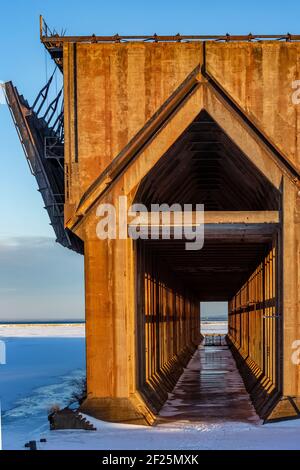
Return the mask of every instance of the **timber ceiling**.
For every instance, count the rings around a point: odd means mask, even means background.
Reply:
[[[231,241],[229,240],[206,240],[202,249],[198,251],[189,251],[185,250],[185,240],[147,240],[143,241],[156,260],[157,277],[159,280],[159,266],[162,265],[165,270],[167,265],[170,270],[188,289],[193,291],[196,297],[201,301],[215,301],[230,300],[242,286],[252,273],[267,253],[268,244],[264,242]]]
[[[206,112],[202,111],[195,120],[162,158],[142,182],[136,201],[144,203],[149,209],[151,203],[184,204],[204,203],[204,210],[223,211],[246,211],[279,210],[280,194],[211,118]],[[158,262],[157,274],[159,279],[159,262],[168,267],[184,284],[194,291],[199,300],[222,300],[231,299],[255,269],[266,253],[276,228],[264,225],[239,227],[222,234],[218,229],[211,228],[209,237],[205,238],[204,247],[198,251],[185,251],[185,240],[144,240],[145,247],[151,251]]]
[[[190,204],[203,203],[206,210],[277,210],[279,205],[279,195],[277,190],[259,171],[206,112],[202,111],[194,121],[148,174],[142,182],[136,201],[143,203],[148,206],[152,203],[171,203]]]

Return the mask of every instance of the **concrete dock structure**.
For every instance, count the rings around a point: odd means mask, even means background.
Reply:
[[[119,36],[63,37],[53,34],[43,22],[41,26],[41,40],[64,75],[63,108],[64,134],[60,141],[60,152],[52,160],[39,149],[34,131],[39,123],[40,138],[56,137],[50,124],[41,125],[36,107],[29,107],[10,82],[6,84],[6,94],[28,158],[34,166],[37,158],[47,177],[49,189],[42,197],[48,197],[54,184],[60,184],[60,210],[54,220],[64,245],[84,254],[85,265],[87,367],[87,398],[81,409],[88,414],[109,421],[152,424],[200,342],[200,301],[229,301],[229,330],[227,340],[257,412],[265,420],[299,417],[300,413],[300,188],[300,37],[229,37],[163,36],[123,38]],[[111,204],[118,210],[121,196],[126,197],[128,206],[139,202],[151,210],[151,204],[204,204],[204,246],[200,251],[185,250],[185,240],[155,238],[133,239],[129,237],[101,240],[97,234],[99,204]],[[57,191],[52,190],[54,206]]]

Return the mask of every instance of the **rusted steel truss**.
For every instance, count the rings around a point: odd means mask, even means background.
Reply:
[[[56,235],[57,242],[78,252],[83,253],[82,242],[64,226],[64,203],[65,199],[64,174],[64,146],[63,105],[62,90],[58,91],[57,95],[48,103],[50,87],[53,82],[55,70],[43,88],[42,87],[31,107],[10,81],[5,83],[4,87],[6,100],[10,111],[31,172],[36,179],[39,191],[43,197],[44,206],[48,213],[51,224]]]

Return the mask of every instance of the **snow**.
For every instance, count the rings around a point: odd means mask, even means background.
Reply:
[[[39,449],[52,450],[59,449],[76,450],[146,450],[150,449],[165,450],[247,450],[257,449],[261,450],[300,449],[300,420],[268,424],[247,424],[236,422],[213,424],[193,424],[181,422],[170,425],[148,427],[107,423],[85,416],[96,427],[97,431],[52,431],[42,435],[48,440],[45,444],[38,443]]]
[[[226,321],[210,321],[212,322],[207,321],[203,321],[202,323],[201,321],[201,333],[204,334],[227,334],[228,330],[228,322]]]
[[[9,337],[60,337],[66,338],[83,337],[85,336],[85,324],[18,324],[6,324],[4,325],[0,325],[0,339],[4,337],[8,338]]]

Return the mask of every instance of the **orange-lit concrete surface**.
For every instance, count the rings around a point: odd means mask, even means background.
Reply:
[[[158,259],[175,257],[167,251],[157,256],[158,246],[149,251],[145,242],[144,252],[158,264],[151,270],[131,239],[102,241],[96,237],[97,205],[101,202],[118,203],[118,195],[127,195],[130,202],[206,202],[205,189],[215,191],[213,209],[236,211],[278,210],[279,220],[267,238],[257,233],[243,256],[245,265],[241,274],[225,260],[230,236],[221,237],[225,258],[218,257],[221,267],[215,267],[218,283],[213,284],[214,264],[207,273],[212,285],[204,290],[195,277],[192,296],[196,299],[191,315],[196,325],[199,312],[197,301],[219,298],[218,290],[223,290],[220,298],[230,300],[242,288],[247,270],[249,279],[264,260],[270,246],[278,254],[271,288],[262,286],[239,301],[239,310],[231,303],[229,340],[236,354],[242,358],[240,364],[254,401],[264,417],[294,416],[300,393],[299,366],[291,361],[293,342],[300,337],[299,320],[299,181],[297,176],[300,169],[298,127],[299,107],[292,102],[292,82],[298,78],[299,43],[205,43],[173,43],[83,44],[74,42],[64,44],[63,66],[65,89],[65,150],[66,184],[65,224],[85,242],[88,398],[83,409],[105,419],[152,422],[199,340],[196,334],[184,334],[191,329],[185,309],[191,307],[176,305],[170,296],[155,306],[159,309],[162,327],[148,327],[148,315],[155,315],[147,297],[152,282],[167,285],[178,298],[188,299],[187,292],[181,294],[176,285],[176,266],[164,274]],[[193,166],[195,157],[175,145],[189,129],[203,139],[203,133],[213,140],[209,126],[216,135],[223,132],[221,154],[226,175],[219,185],[208,179],[198,185],[192,180],[197,176]],[[184,319],[179,335],[181,343],[177,348],[167,347],[156,361],[155,354],[169,336],[173,338],[172,321],[164,319],[163,309]],[[206,126],[201,132],[201,111],[205,113]],[[168,172],[173,158],[178,160],[178,166]],[[184,194],[183,185],[191,181],[192,188]],[[231,145],[239,157],[232,162]],[[156,195],[146,187],[156,183]],[[212,248],[210,260],[216,258],[216,249]],[[254,257],[249,261],[246,255],[254,250]],[[234,278],[234,288],[225,276]],[[173,201],[170,194],[176,191],[177,200]],[[233,236],[233,253],[238,249]],[[183,269],[181,279],[189,281]],[[156,167],[165,172],[162,179]],[[249,195],[249,205],[243,199]]]
[[[300,338],[300,252],[299,248],[300,234],[300,103],[295,85],[300,78],[300,42],[291,40],[251,42],[251,38],[235,41],[163,40],[123,42],[119,39],[43,37],[42,41],[64,73],[64,111],[65,133],[64,156],[65,202],[64,209],[65,227],[84,241],[85,273],[87,361],[87,398],[81,409],[101,419],[152,424],[188,362],[201,342],[200,325],[200,301],[229,300],[229,332],[227,340],[257,411],[263,419],[298,417],[300,405],[300,371],[295,346]],[[150,207],[151,203],[203,203],[205,208],[205,244],[200,252],[187,252],[179,240],[140,240],[136,242],[131,239],[100,240],[97,236],[97,208],[100,203],[113,203],[118,210],[119,196],[128,196],[128,205],[138,201]]]

